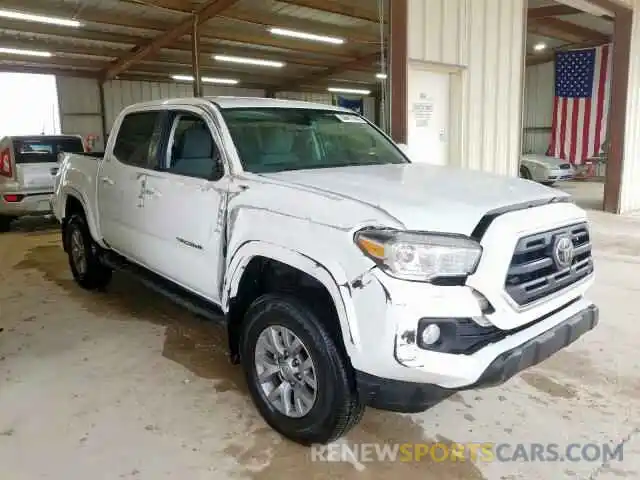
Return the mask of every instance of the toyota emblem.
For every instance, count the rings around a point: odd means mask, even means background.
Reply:
[[[574,248],[572,240],[569,236],[563,236],[557,239],[553,254],[554,259],[559,268],[566,268],[570,267],[573,261],[574,253]]]

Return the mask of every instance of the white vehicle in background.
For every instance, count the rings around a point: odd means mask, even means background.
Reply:
[[[227,328],[231,360],[242,365],[251,397],[268,424],[285,436],[303,444],[326,443],[343,435],[360,420],[365,406],[407,413],[423,411],[458,391],[495,386],[562,349],[596,326],[599,310],[585,295],[594,278],[587,213],[569,201],[568,194],[529,181],[411,162],[387,136],[361,116],[339,107],[270,99],[219,97],[162,100],[129,106],[116,119],[103,156],[66,154],[60,166],[52,203],[61,225],[63,245],[75,281],[85,289],[102,290],[111,282],[113,269],[128,274],[197,314],[222,323]]]
[[[29,215],[45,215],[51,213],[50,199],[54,189],[54,181],[58,166],[58,156],[62,153],[84,153],[84,148],[81,136],[69,135],[49,136],[38,135],[34,136],[5,136],[0,141],[0,232],[5,232],[9,230],[11,222],[16,218]]]
[[[569,162],[556,157],[538,154],[524,154],[521,159],[520,170],[520,175],[522,178],[532,180],[548,186],[550,186],[557,182],[570,180],[575,177],[576,171],[573,165]]]

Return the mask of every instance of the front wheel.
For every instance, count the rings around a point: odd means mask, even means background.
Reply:
[[[107,286],[111,279],[112,274],[112,270],[100,263],[97,253],[98,248],[92,238],[85,219],[84,215],[78,214],[73,214],[67,223],[64,232],[70,268],[74,278],[79,285],[88,290],[102,289]]]
[[[243,322],[240,347],[241,361],[252,398],[258,409],[269,425],[287,438],[304,445],[328,443],[343,435],[361,420],[364,407],[358,398],[352,369],[343,353],[314,312],[301,302],[291,297],[268,294],[256,300],[250,307]]]

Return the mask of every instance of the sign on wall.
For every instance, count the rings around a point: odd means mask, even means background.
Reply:
[[[361,115],[364,115],[364,106],[362,98],[358,99],[350,99],[340,96],[338,96],[337,102],[340,107],[351,109]]]

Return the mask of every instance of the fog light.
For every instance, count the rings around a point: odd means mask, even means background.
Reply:
[[[440,327],[436,324],[428,324],[422,332],[421,337],[422,344],[426,346],[434,345],[436,343],[440,340],[441,332]]]

